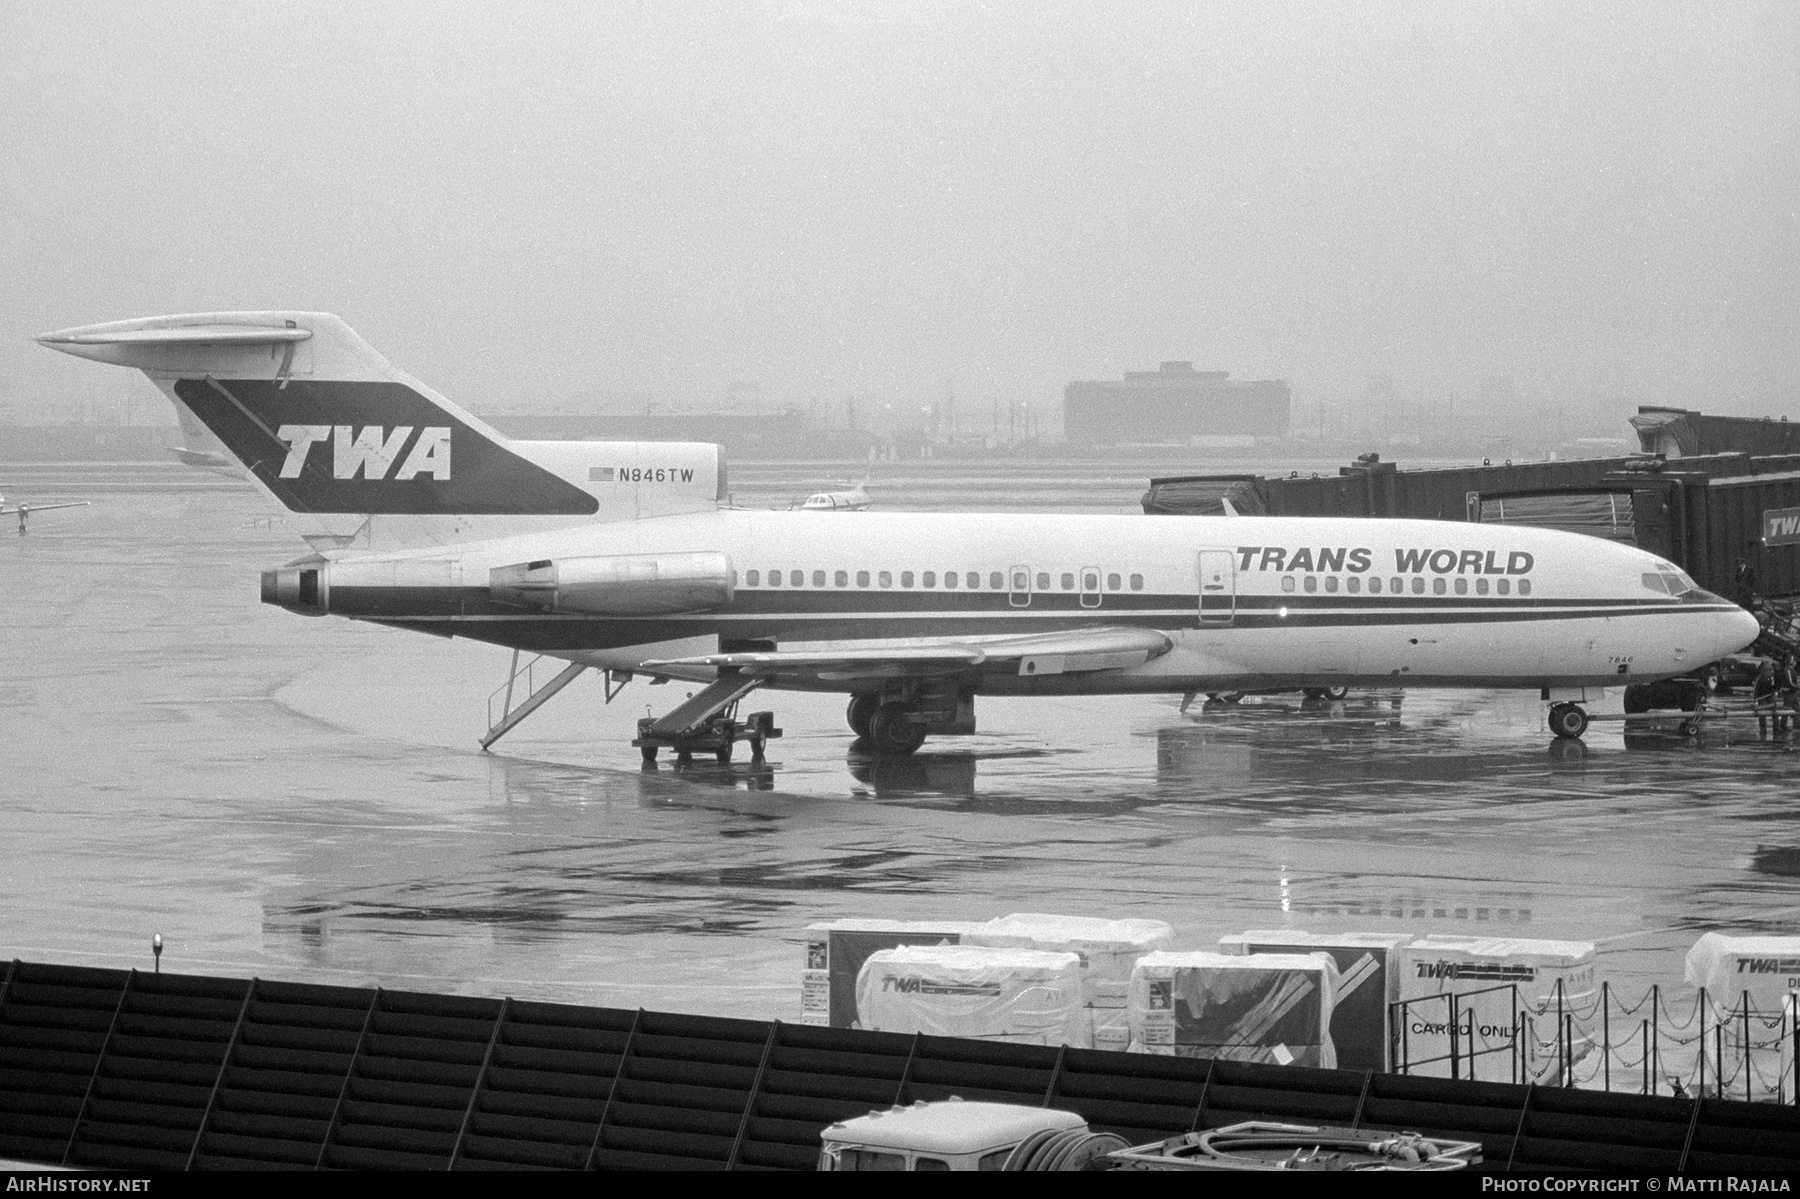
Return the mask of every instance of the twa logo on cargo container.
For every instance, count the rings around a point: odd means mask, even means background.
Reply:
[[[1800,973],[1800,958],[1743,958],[1738,961],[1738,973],[1763,974],[1793,974]]]
[[[1435,962],[1416,962],[1417,978],[1446,979],[1470,979],[1501,982],[1522,982],[1534,980],[1537,976],[1537,967],[1527,964],[1512,964],[1496,962],[1461,962],[1440,960]]]
[[[1003,991],[999,983],[949,983],[912,976],[889,976],[882,979],[882,990],[886,992],[935,995],[998,997]]]
[[[1763,545],[1776,546],[1800,544],[1800,508],[1765,510],[1763,514]]]
[[[284,479],[301,478],[315,443],[329,442],[332,477],[336,479],[410,480],[426,474],[437,480],[451,479],[451,431],[449,427],[422,427],[414,439],[414,426],[381,426],[321,425],[282,424],[275,434],[289,449],[278,475]]]

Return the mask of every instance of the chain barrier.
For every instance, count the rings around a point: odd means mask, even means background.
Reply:
[[[1390,1005],[1391,1069],[1396,1072],[1554,1086],[1800,1105],[1800,995],[1789,995],[1779,1012],[1754,1008],[1746,990],[1726,1009],[1702,987],[1679,1020],[1657,985],[1632,1002],[1623,1002],[1607,983],[1588,995],[1567,996],[1560,979],[1547,995],[1523,996],[1517,983],[1398,1001]]]

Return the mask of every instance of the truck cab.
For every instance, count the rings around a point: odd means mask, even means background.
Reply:
[[[1086,1131],[1086,1120],[1074,1112],[997,1103],[952,1099],[896,1107],[833,1124],[821,1132],[820,1171],[897,1171],[1000,1170],[1020,1143],[1037,1132]]]

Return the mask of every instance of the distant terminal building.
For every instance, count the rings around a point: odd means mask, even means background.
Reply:
[[[1179,442],[1197,445],[1252,446],[1257,439],[1284,438],[1289,432],[1291,393],[1285,380],[1230,381],[1226,371],[1196,371],[1190,362],[1163,362],[1157,371],[1128,372],[1122,381],[1086,381],[1069,383],[1065,390],[1064,423],[1066,439],[1071,446]]]

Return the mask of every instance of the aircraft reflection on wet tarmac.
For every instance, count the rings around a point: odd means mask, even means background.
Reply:
[[[1515,742],[1472,747],[1466,734],[1470,713],[1439,707],[1405,719],[1404,691],[1355,692],[1344,701],[1272,695],[1243,702],[1212,701],[1196,706],[1188,716],[1137,734],[1154,736],[1157,795],[1114,794],[1113,801],[1126,807],[1169,800],[1168,791],[1179,790],[1184,800],[1252,801],[1257,791],[1272,784],[1300,784],[1340,801],[1346,788],[1357,788],[1365,805],[1385,785],[1482,781],[1500,776],[1580,769],[1607,761],[1611,752],[1579,740],[1548,738],[1541,757]],[[980,794],[979,774],[984,766],[1019,766],[1059,756],[1057,750],[985,746],[973,738],[909,756],[873,755],[862,741],[848,741],[844,762],[851,780],[848,795],[898,799],[931,796],[974,798]],[[1621,743],[1630,752],[1693,754],[1706,751],[1786,754],[1800,747],[1795,741],[1708,725],[1698,737],[1685,734],[1678,716],[1624,730]],[[706,785],[770,792],[781,785],[782,761],[717,763],[701,758],[691,763],[646,764],[643,771]],[[1284,793],[1290,801],[1305,802],[1290,787]]]
[[[264,902],[264,948],[321,965],[400,930],[480,937],[490,956],[577,971],[583,957],[606,964],[601,973],[647,981],[598,991],[715,1010],[782,1012],[791,954],[780,939],[810,920],[874,914],[907,918],[1015,908],[1153,912],[1206,940],[1238,926],[1394,928],[1629,941],[1614,958],[1614,977],[1645,985],[1678,977],[1680,951],[1726,911],[1735,929],[1779,928],[1795,849],[1783,845],[1791,758],[1720,741],[1644,736],[1653,753],[1600,744],[1574,765],[1518,736],[1536,708],[1490,695],[1365,694],[1335,704],[1279,696],[1188,712],[1144,706],[1126,737],[1053,748],[1002,735],[967,738],[967,747],[895,759],[867,756],[840,734],[796,719],[784,760],[633,770],[496,755],[485,759],[491,807],[476,838],[411,837],[388,849],[322,847],[316,862],[296,861]],[[671,952],[698,973],[742,966],[752,981],[745,994],[710,992],[701,1002],[672,982]],[[1683,746],[1678,785],[1670,781],[1668,747]],[[918,809],[959,818],[920,820]]]

